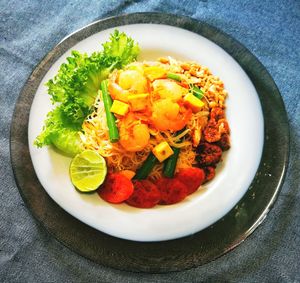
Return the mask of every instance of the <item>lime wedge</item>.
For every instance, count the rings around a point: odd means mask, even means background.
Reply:
[[[107,172],[107,168],[105,160],[102,156],[95,151],[89,150],[84,150],[84,151],[76,155],[72,160],[70,167],[70,174],[71,180],[73,184],[79,191],[84,192],[91,192],[97,190],[100,185],[104,182]]]

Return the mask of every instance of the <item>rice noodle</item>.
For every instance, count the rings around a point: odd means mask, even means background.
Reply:
[[[162,141],[166,141],[173,147],[181,148],[177,164],[176,169],[191,167],[195,164],[196,153],[193,147],[192,133],[198,128],[200,135],[206,124],[210,113],[210,103],[214,102],[217,106],[224,107],[224,100],[227,94],[223,87],[223,83],[218,78],[213,76],[208,69],[197,64],[187,62],[183,63],[168,57],[159,60],[162,62],[154,62],[162,65],[169,70],[178,72],[189,78],[190,82],[199,82],[194,85],[201,87],[205,94],[205,99],[202,100],[205,104],[202,111],[192,114],[191,118],[188,122],[184,131],[178,135],[169,131],[159,131],[153,128],[149,128],[150,138],[148,145],[143,150],[136,152],[130,152],[124,149],[119,142],[113,144],[109,140],[108,129],[106,121],[106,116],[103,101],[101,101],[101,93],[99,92],[94,104],[94,111],[85,120],[82,127],[83,131],[80,136],[85,148],[95,150],[106,159],[109,170],[114,172],[124,170],[130,170],[135,171],[140,167],[154,147]],[[150,174],[150,179],[155,180],[162,176],[162,170],[163,164],[157,164]],[[154,98],[150,96],[150,104]],[[184,65],[184,68],[179,67]]]

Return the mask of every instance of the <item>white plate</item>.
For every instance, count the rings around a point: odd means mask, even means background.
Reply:
[[[165,25],[149,24],[134,24],[115,28],[125,32],[140,44],[141,50],[139,60],[154,60],[158,57],[169,55],[182,60],[192,60],[206,66],[223,81],[229,94],[227,101],[227,116],[231,130],[231,148],[225,155],[224,160],[218,167],[216,177],[202,188],[178,204],[169,206],[157,206],[151,209],[137,209],[124,204],[114,205],[108,203],[99,198],[97,194],[79,194],[72,185],[68,174],[70,159],[61,155],[50,147],[38,149],[33,145],[33,141],[40,132],[47,114],[52,108],[45,84],[51,78],[56,74],[60,66],[73,49],[89,53],[101,49],[100,44],[108,40],[110,34],[115,29],[109,29],[95,34],[83,40],[74,46],[59,58],[46,74],[37,90],[31,109],[28,129],[30,153],[37,176],[42,185],[53,200],[69,213],[86,224],[113,236],[126,239],[140,241],[159,241],[173,239],[189,235],[204,229],[226,215],[244,195],[256,173],[261,157],[263,145],[263,116],[258,96],[254,87],[247,75],[234,59],[220,47],[202,36],[186,30]]]

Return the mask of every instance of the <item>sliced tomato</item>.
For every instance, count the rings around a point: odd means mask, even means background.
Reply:
[[[173,204],[177,203],[181,201],[186,197],[188,193],[188,189],[187,186],[177,179],[175,178],[161,178],[156,182],[157,187],[161,194],[161,197],[160,204]]]
[[[175,178],[176,178],[180,181],[187,186],[188,190],[188,194],[191,194],[195,192],[205,180],[205,173],[202,169],[194,167],[190,167],[192,168],[186,168],[180,169],[178,173],[176,173]]]
[[[134,187],[134,191],[133,193],[126,202],[130,205],[135,207],[142,208],[149,208],[153,207],[157,204],[159,203],[161,195],[159,190],[158,190],[157,186],[148,180],[134,180],[133,183]]]
[[[98,193],[101,198],[108,202],[113,203],[120,203],[128,199],[132,194],[134,190],[133,184],[130,179],[119,173],[109,173],[107,176],[105,181],[103,185],[99,188]]]

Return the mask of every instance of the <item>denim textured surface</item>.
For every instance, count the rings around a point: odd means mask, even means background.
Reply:
[[[203,282],[300,282],[300,195],[299,191],[300,149],[300,67],[300,2],[291,0],[283,1],[233,1],[195,1],[191,0],[177,1],[142,0],[138,1],[127,0],[97,1],[9,1],[1,0],[0,5],[0,157],[0,282],[7,282]],[[124,272],[100,266],[74,253],[60,244],[38,225],[22,201],[15,183],[10,163],[9,140],[9,129],[15,103],[21,89],[34,67],[59,41],[70,33],[98,19],[119,14],[146,11],[155,11],[172,13],[187,16],[204,21],[215,26],[244,44],[265,66],[275,81],[281,93],[287,109],[290,124],[291,150],[288,173],[277,202],[265,221],[246,241],[233,251],[211,263],[189,270],[164,274],[148,274]]]

